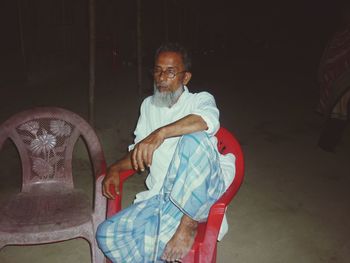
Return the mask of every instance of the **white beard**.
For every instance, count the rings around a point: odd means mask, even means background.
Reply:
[[[182,86],[177,89],[177,90],[170,92],[160,92],[157,87],[155,83],[154,86],[154,93],[152,97],[152,104],[158,107],[167,107],[169,108],[173,106],[177,101],[181,95],[183,91],[183,87]]]

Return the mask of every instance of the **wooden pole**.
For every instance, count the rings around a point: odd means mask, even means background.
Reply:
[[[28,79],[28,75],[26,61],[25,49],[24,44],[23,27],[22,15],[21,4],[21,0],[18,0],[17,2],[18,14],[18,18],[20,37],[20,44],[22,56],[23,62],[23,67],[26,81]]]
[[[179,18],[178,22],[179,20],[178,25],[178,38],[181,43],[182,39],[182,28],[183,16],[183,12],[182,5],[180,5],[179,9],[179,13],[178,13],[179,15],[178,20]]]
[[[169,22],[168,15],[168,0],[164,0],[164,7],[163,5],[164,11],[164,18],[165,22],[164,20],[165,32],[165,41],[168,42],[169,40],[169,27],[168,20]]]
[[[89,0],[89,113],[88,113],[90,126],[94,126],[94,103],[95,97],[94,93],[95,89],[95,68],[96,48],[95,50],[96,42],[96,29],[95,24],[96,20],[95,11],[95,0]]]
[[[137,0],[137,65],[138,63],[137,71],[138,79],[137,77],[138,83],[137,82],[138,87],[138,91],[139,97],[141,100],[142,94],[142,41],[141,22],[141,0]]]
[[[197,49],[199,46],[199,41],[200,19],[201,19],[200,10],[202,9],[198,8],[196,13],[195,14],[195,25],[194,32],[193,37],[194,35],[193,43],[194,41],[194,49]],[[197,3],[199,7],[200,5],[200,0],[196,0],[198,1]]]

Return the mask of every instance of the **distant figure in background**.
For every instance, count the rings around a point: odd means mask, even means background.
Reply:
[[[318,111],[327,118],[317,145],[324,150],[329,152],[333,152],[340,141],[349,119],[350,105],[349,101],[350,97],[350,12],[350,4],[346,4],[342,11],[343,24],[341,29],[335,33],[325,50],[319,68],[319,79],[321,88],[320,101]]]

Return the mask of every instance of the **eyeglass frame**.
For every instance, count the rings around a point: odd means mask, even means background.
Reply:
[[[161,77],[164,72],[166,78],[169,79],[175,79],[175,77],[179,74],[189,72],[186,70],[174,73],[172,72],[170,72],[171,75],[173,75],[173,76],[169,76],[169,70],[170,71],[169,69],[163,70],[159,68],[157,69],[151,69],[150,72],[151,72],[153,76]],[[158,71],[159,69],[159,72],[158,73],[154,72],[157,70]]]

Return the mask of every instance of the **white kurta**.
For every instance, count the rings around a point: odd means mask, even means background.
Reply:
[[[217,138],[214,136],[220,127],[219,118],[219,111],[216,106],[215,100],[213,96],[207,92],[194,93],[190,93],[185,86],[184,91],[176,103],[171,108],[163,107],[158,107],[152,104],[152,97],[147,97],[143,102],[141,106],[139,119],[134,133],[135,137],[134,144],[129,146],[129,150],[133,149],[134,145],[146,137],[155,130],[161,127],[174,122],[190,114],[195,114],[201,116],[206,123],[208,127],[206,131],[211,138],[213,145],[217,145]],[[154,153],[149,174],[146,180],[147,190],[136,195],[135,203],[150,198],[155,195],[159,194],[161,188],[169,166],[173,156],[180,137],[167,138]],[[235,157],[231,154],[220,156],[220,164],[225,182],[226,189],[229,186],[233,179],[235,168]],[[228,229],[226,218],[224,218],[218,239],[221,239]]]

